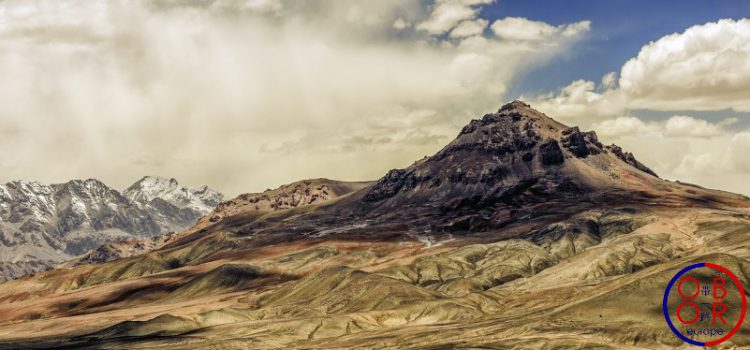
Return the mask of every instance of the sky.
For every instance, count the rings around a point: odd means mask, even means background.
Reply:
[[[565,124],[596,130],[602,142],[619,144],[664,177],[750,195],[750,98],[750,3],[743,1],[647,1],[409,0],[397,1],[175,0],[131,1],[75,0],[0,0],[0,177],[0,181],[27,180],[55,183],[81,178],[96,178],[121,190],[145,175],[172,177],[187,185],[207,185],[230,196],[272,188],[300,179],[322,177],[346,180],[371,180],[433,153],[454,138],[463,125],[517,97]]]

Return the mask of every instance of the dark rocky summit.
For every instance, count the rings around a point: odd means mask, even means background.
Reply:
[[[462,129],[457,138],[433,156],[420,161],[407,168],[391,170],[366,192],[363,198],[365,202],[373,203],[390,201],[391,205],[403,205],[407,202],[419,203],[442,202],[477,196],[484,198],[483,203],[495,202],[486,197],[502,193],[533,180],[537,183],[579,183],[580,187],[585,187],[593,184],[585,184],[587,176],[580,174],[582,167],[591,167],[593,162],[603,163],[595,167],[625,167],[657,176],[652,171],[641,164],[629,153],[623,153],[618,146],[604,147],[594,131],[583,132],[577,127],[568,127],[530,108],[528,104],[519,101],[515,101],[501,107],[497,113],[487,114],[480,119],[472,121]],[[587,158],[598,155],[597,160]]]

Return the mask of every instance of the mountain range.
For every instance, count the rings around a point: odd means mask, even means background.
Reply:
[[[95,179],[73,180],[66,183],[47,185],[36,182],[15,181],[0,185],[0,280],[19,277],[29,273],[45,270],[59,263],[106,243],[130,239],[151,237],[184,229],[193,225],[196,220],[211,210],[222,201],[223,195],[205,186],[195,187],[182,187],[174,179],[146,176],[122,192],[116,190]]]
[[[273,190],[269,189],[261,193],[248,193],[242,194],[235,198],[218,204],[212,211],[200,218],[193,228],[193,230],[208,226],[226,217],[245,212],[253,212],[258,213],[280,211],[303,206],[320,204],[335,199],[371,184],[371,182],[348,182],[325,179],[304,180],[281,186]],[[177,236],[170,233],[147,238],[118,241],[105,244],[67,261],[59,266],[64,267],[73,267],[88,264],[99,264],[118,259],[142,254],[159,248],[173,241]]]
[[[750,277],[750,199],[744,196],[663,179],[620,146],[603,144],[594,132],[564,125],[518,100],[469,122],[452,141],[436,153],[401,169],[392,169],[375,182],[352,183],[320,179],[303,181],[259,194],[244,195],[217,206],[194,225],[137,254],[95,264],[80,262],[0,284],[0,348],[61,349],[261,349],[294,348],[314,349],[391,348],[436,349],[667,349],[685,345],[666,326],[661,308],[664,287],[683,266],[708,261],[728,268],[746,285]],[[750,345],[750,332],[741,330],[722,346]],[[737,319],[739,296],[724,299],[730,307],[725,317]]]

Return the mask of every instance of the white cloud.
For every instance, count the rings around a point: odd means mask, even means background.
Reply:
[[[695,118],[688,116],[672,116],[666,121],[665,128],[665,135],[675,137],[713,137],[721,135],[724,133],[720,125],[710,123],[704,120]]]
[[[211,3],[212,7],[220,9],[239,10],[247,10],[262,13],[277,13],[282,10],[283,6],[282,2],[279,0],[216,0]]]
[[[695,109],[704,110],[732,108],[736,110],[750,111],[750,19],[733,20],[726,19],[691,27],[682,33],[669,35],[644,46],[637,56],[627,61],[622,68],[619,83],[620,87],[631,102],[641,108],[664,109]]]
[[[576,37],[586,32],[590,29],[590,21],[583,21],[575,23],[556,26],[550,25],[544,22],[534,21],[520,17],[508,17],[503,19],[497,20],[491,25],[491,29],[496,36],[505,40],[516,41],[534,41],[547,40],[552,37],[560,36],[565,37]]]
[[[591,121],[621,115],[630,109],[675,110],[715,110],[732,109],[736,111],[750,111],[750,19],[733,20],[726,19],[694,26],[682,33],[669,35],[643,46],[637,56],[627,61],[620,70],[618,84],[614,84],[612,72],[604,76],[598,90],[594,82],[576,80],[556,93],[527,98],[550,113],[571,120],[584,120]],[[571,90],[576,90],[577,94],[571,94]]]
[[[550,115],[560,119],[561,121],[575,124],[580,123],[586,124],[608,118],[614,118],[626,114],[621,94],[614,94],[611,89],[599,93],[596,85],[593,81],[577,80],[555,92],[533,97],[521,96],[521,99],[529,101],[532,105]]]
[[[190,184],[206,183],[230,194],[263,189],[303,178],[323,176],[346,179],[374,179],[388,168],[406,165],[441,146],[434,141],[446,135],[453,136],[468,119],[497,108],[508,85],[519,73],[554,57],[575,39],[561,33],[544,41],[519,45],[481,34],[458,38],[438,37],[407,26],[427,18],[449,23],[443,34],[466,20],[481,23],[477,8],[488,1],[440,1],[432,8],[419,1],[318,2],[252,1],[171,1],[149,2],[80,0],[0,1],[0,148],[12,151],[2,153],[4,179],[33,179],[49,182],[92,176],[123,187],[147,173],[175,176]],[[447,9],[469,8],[468,15],[447,17]]]
[[[717,159],[712,154],[707,153],[703,154],[685,154],[679,165],[674,169],[674,173],[681,177],[696,178],[696,175],[705,173],[717,170]]]
[[[434,35],[439,35],[450,31],[463,21],[468,20],[475,19],[479,13],[481,5],[485,5],[494,2],[494,0],[437,0],[434,5],[431,13],[428,19],[420,23],[416,29],[423,30]]]
[[[450,32],[450,37],[455,38],[462,38],[477,35],[481,35],[484,31],[488,24],[488,21],[483,19],[478,19],[474,20],[467,20],[462,22],[457,26]]]
[[[392,27],[398,30],[402,30],[407,28],[411,26],[411,24],[404,20],[404,19],[400,17],[395,20]]]
[[[606,120],[596,123],[592,124],[592,129],[596,131],[600,136],[607,137],[611,137],[615,138],[632,135],[643,135],[647,133],[654,132],[659,129],[653,125],[650,125],[638,118],[630,116],[625,116]]]
[[[750,154],[750,131],[736,133],[730,141],[727,153],[728,159],[728,164],[736,170],[746,174],[750,173],[750,157],[747,156]]]
[[[729,118],[719,122],[714,123],[701,119],[689,116],[679,115],[668,117],[665,121],[660,122],[656,121],[646,122],[637,117],[629,116],[624,116],[593,123],[591,127],[601,135],[615,138],[619,137],[637,135],[647,137],[657,134],[664,137],[708,138],[726,135],[731,132],[725,128],[738,120],[735,118]]]

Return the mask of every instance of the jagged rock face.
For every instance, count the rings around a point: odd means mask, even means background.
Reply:
[[[363,200],[369,202],[377,201],[394,196],[403,186],[414,186],[408,183],[410,179],[414,181],[414,178],[406,179],[407,170],[399,169],[392,169],[371,189],[366,194]]]
[[[36,182],[15,181],[0,185],[0,279],[12,278],[46,268],[109,242],[142,237],[148,237],[189,227],[223,197],[218,192],[202,187],[187,189],[174,185],[177,181],[155,181],[151,178],[144,178],[127,190],[125,195],[95,179],[75,180],[60,184],[47,185]],[[150,182],[150,187],[142,186]]]
[[[583,188],[595,185],[586,182],[592,177],[602,177],[600,182],[625,167],[656,175],[619,148],[607,148],[602,145],[594,131],[583,132],[577,127],[568,127],[555,121],[520,101],[515,101],[504,106],[496,113],[488,114],[477,120],[473,120],[463,128],[456,139],[433,156],[420,161],[405,169],[393,169],[368,190],[362,198],[363,202],[389,206],[396,206],[411,203],[436,203],[445,207],[442,203],[466,199],[488,203],[498,201],[487,196],[502,194],[532,182],[531,191],[542,192],[571,186]]]
[[[525,117],[518,108],[505,107],[497,113],[488,114],[479,120],[473,120],[461,130],[457,138],[436,154],[406,169],[391,171],[369,190],[363,199],[367,202],[376,202],[399,195],[411,197],[421,200],[442,200],[465,195],[470,196],[485,192],[498,186],[510,186],[543,170],[540,162],[542,158],[538,156],[538,149],[548,132],[543,130],[539,119]]]
[[[562,142],[564,147],[577,157],[584,158],[592,154],[596,155],[602,152],[603,146],[598,140],[597,134],[593,131],[585,132],[581,132],[578,127],[573,127],[562,131]]]
[[[539,147],[539,154],[540,160],[543,165],[553,165],[562,164],[564,161],[564,156],[560,147],[557,141],[553,139],[549,139]],[[526,158],[532,158],[531,156]]]
[[[57,231],[63,235],[82,228],[89,228],[95,230],[101,230],[111,228],[123,230],[131,229],[137,234],[154,234],[159,232],[160,228],[158,222],[141,208],[124,197],[117,191],[94,179],[84,180],[75,180],[62,184],[51,185],[54,192],[52,198],[57,219]],[[76,252],[77,247],[70,247],[69,251]]]

